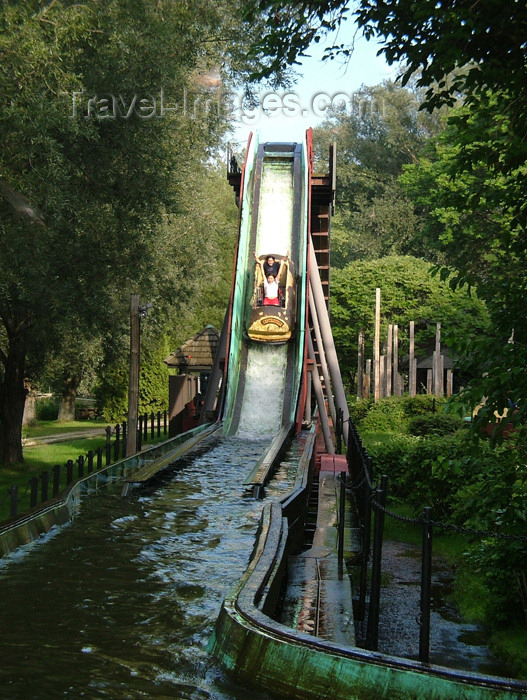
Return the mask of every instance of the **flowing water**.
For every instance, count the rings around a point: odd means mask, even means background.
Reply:
[[[80,515],[68,525],[0,561],[0,613],[3,623],[0,636],[0,700],[110,699],[173,698],[195,700],[269,700],[267,695],[233,685],[206,649],[223,599],[244,572],[253,544],[263,502],[245,496],[242,483],[268,445],[269,440],[216,437],[162,473],[158,480],[122,499],[119,482],[83,499]],[[406,611],[400,600],[412,601],[409,591],[418,590],[409,571],[408,557],[394,551],[390,558],[400,567],[390,567],[393,584],[383,589],[383,623],[380,630],[380,651],[415,657],[416,631],[415,619],[416,605]],[[431,660],[451,666],[502,674],[474,632],[441,611],[433,613]],[[301,445],[294,441],[267,492],[267,499],[281,499],[295,479]]]
[[[120,483],[84,499],[80,515],[71,523],[0,562],[1,614],[0,699],[76,698],[170,698],[247,700],[268,697],[236,687],[226,678],[206,649],[222,600],[246,569],[263,503],[245,497],[241,483],[269,442],[232,438],[215,438],[211,449],[178,461],[159,481],[122,499]]]
[[[282,423],[282,408],[287,367],[287,344],[276,345],[260,343],[251,345],[248,354],[245,384],[241,413],[237,431],[237,435],[242,437],[267,436],[274,437],[281,427]]]

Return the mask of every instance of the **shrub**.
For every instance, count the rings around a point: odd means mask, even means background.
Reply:
[[[357,425],[364,419],[374,404],[374,398],[368,398],[366,399],[358,399],[354,401],[349,401],[349,410],[350,416],[353,422]]]
[[[440,413],[430,413],[432,414],[415,416],[409,421],[408,430],[411,435],[424,437],[429,436],[440,436],[454,433],[465,425],[462,417]]]
[[[36,403],[36,416],[38,420],[57,420],[59,408],[59,401],[54,397],[39,398]]]
[[[458,492],[471,476],[472,461],[466,455],[468,442],[465,433],[461,432],[451,435],[425,439],[413,436],[397,436],[387,444],[373,444],[368,448],[373,460],[376,476],[384,473],[388,475],[390,493],[407,504],[417,513],[421,512],[424,506],[431,506],[434,519],[449,519],[456,508]]]
[[[376,403],[372,404],[364,418],[360,422],[360,429],[367,431],[395,431],[405,433],[407,425],[407,420],[401,400],[397,397],[389,397],[381,399]]]
[[[405,412],[409,417],[433,414],[442,411],[446,401],[445,399],[428,394],[420,394],[413,396],[404,396],[401,400]]]

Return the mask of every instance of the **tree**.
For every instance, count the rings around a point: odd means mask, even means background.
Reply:
[[[3,246],[0,264],[0,343],[0,463],[22,461],[21,431],[26,379],[36,378],[48,354],[56,351],[62,340],[76,331],[107,343],[120,336],[130,293],[139,291],[146,296],[162,288],[156,280],[155,266],[167,249],[160,250],[159,224],[178,211],[179,184],[198,163],[207,162],[228,126],[228,113],[210,91],[202,77],[217,65],[227,65],[221,76],[229,85],[229,72],[236,68],[249,73],[242,43],[260,29],[257,22],[245,36],[240,30],[237,2],[196,2],[162,3],[152,0],[124,3],[114,0],[69,2],[58,0],[43,6],[35,0],[25,0],[2,4],[0,14],[0,237]],[[185,297],[185,282],[172,279],[170,297]]]
[[[516,98],[515,114],[524,121],[527,90],[527,66],[525,58],[525,36],[527,32],[527,7],[520,3],[496,3],[492,0],[481,0],[475,13],[472,5],[459,2],[441,4],[431,0],[416,3],[410,0],[360,0],[352,11],[345,0],[324,0],[320,2],[285,2],[281,0],[245,0],[245,17],[249,23],[263,12],[267,17],[267,25],[252,48],[252,56],[268,55],[268,59],[256,71],[257,75],[270,74],[292,64],[303,55],[313,41],[318,41],[345,21],[354,19],[366,38],[380,40],[381,50],[389,64],[403,62],[403,86],[417,73],[417,84],[427,90],[425,107],[436,107],[446,104],[452,106],[461,92],[470,103],[477,103],[486,89],[499,89]],[[353,53],[353,46],[337,44],[327,49],[327,58]]]
[[[408,353],[408,329],[410,320],[416,322],[416,350],[428,354],[433,346],[437,322],[442,323],[442,332],[465,338],[468,342],[487,328],[488,318],[484,305],[474,294],[470,295],[464,290],[453,291],[448,284],[430,275],[431,264],[410,256],[390,256],[378,260],[356,261],[339,270],[333,271],[330,304],[333,333],[344,377],[348,377],[348,386],[353,386],[357,363],[357,339],[359,330],[363,329],[366,341],[366,352],[371,355],[374,335],[375,310],[375,289],[381,287],[381,309],[382,337],[387,337],[387,324],[397,324],[399,328],[400,350],[401,356]]]
[[[167,369],[162,361],[172,351],[209,323],[221,328],[230,293],[238,216],[232,189],[228,184],[222,164],[208,164],[199,165],[185,182],[180,183],[180,209],[178,213],[165,219],[158,232],[159,252],[148,300],[155,299],[154,305],[141,325],[140,382],[140,412],[149,412],[160,405],[165,406],[167,401]],[[128,391],[128,358],[129,334],[123,331],[117,343],[109,345],[96,382],[96,392],[104,416],[110,421],[123,421],[126,416]]]
[[[446,129],[419,164],[406,169],[400,180],[424,215],[424,225],[420,233],[421,244],[436,252],[441,260],[448,262],[444,275],[456,268],[451,284],[477,287],[479,296],[485,301],[492,318],[492,333],[475,340],[469,349],[460,337],[457,342],[472,380],[466,388],[467,404],[478,405],[485,395],[488,406],[477,415],[476,428],[489,421],[495,423],[495,410],[501,415],[511,402],[519,404],[512,419],[523,422],[527,408],[520,399],[527,397],[527,378],[525,374],[527,329],[523,300],[526,292],[525,269],[527,264],[526,229],[518,220],[518,203],[524,199],[525,187],[524,163],[507,173],[499,172],[491,164],[510,149],[515,140],[508,115],[502,113],[500,97],[488,92],[477,111],[465,105],[454,113]],[[466,149],[471,151],[471,168],[466,167]]]
[[[353,260],[379,257],[410,252],[409,244],[417,224],[413,203],[397,181],[404,165],[417,162],[429,138],[441,129],[440,114],[429,115],[419,111],[419,92],[398,86],[388,81],[379,86],[361,88],[354,97],[354,103],[349,107],[335,110],[314,133],[315,151],[319,158],[327,152],[330,140],[337,140],[337,171],[336,214],[332,222],[332,265],[340,268]]]

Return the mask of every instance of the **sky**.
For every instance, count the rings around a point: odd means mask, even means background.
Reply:
[[[232,144],[243,148],[251,131],[259,131],[261,141],[302,141],[307,128],[318,126],[323,120],[324,114],[337,95],[342,96],[336,99],[350,105],[353,94],[363,85],[373,86],[389,79],[395,80],[398,70],[393,66],[388,66],[382,57],[377,57],[378,44],[366,41],[359,33],[354,37],[356,29],[354,22],[348,21],[337,32],[330,35],[327,40],[314,45],[309,51],[310,56],[302,59],[302,65],[297,67],[299,77],[296,85],[285,91],[260,92],[260,99],[269,111],[268,115],[260,108],[245,112],[241,110],[235,110],[237,125],[231,139]],[[339,58],[332,61],[321,61],[325,45],[330,46],[334,43],[352,43],[353,39],[356,46],[346,67]]]

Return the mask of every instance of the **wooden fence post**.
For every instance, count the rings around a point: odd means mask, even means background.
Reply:
[[[381,292],[380,288],[376,288],[375,317],[375,328],[373,353],[374,391],[374,398],[375,402],[378,402],[380,395],[380,314]]]
[[[358,357],[357,380],[357,397],[361,399],[364,395],[364,354],[365,350],[364,337],[364,332],[362,329],[359,331],[358,342]]]
[[[409,336],[409,392],[410,396],[416,396],[417,374],[417,370],[415,358],[415,325],[414,321],[410,321]]]

